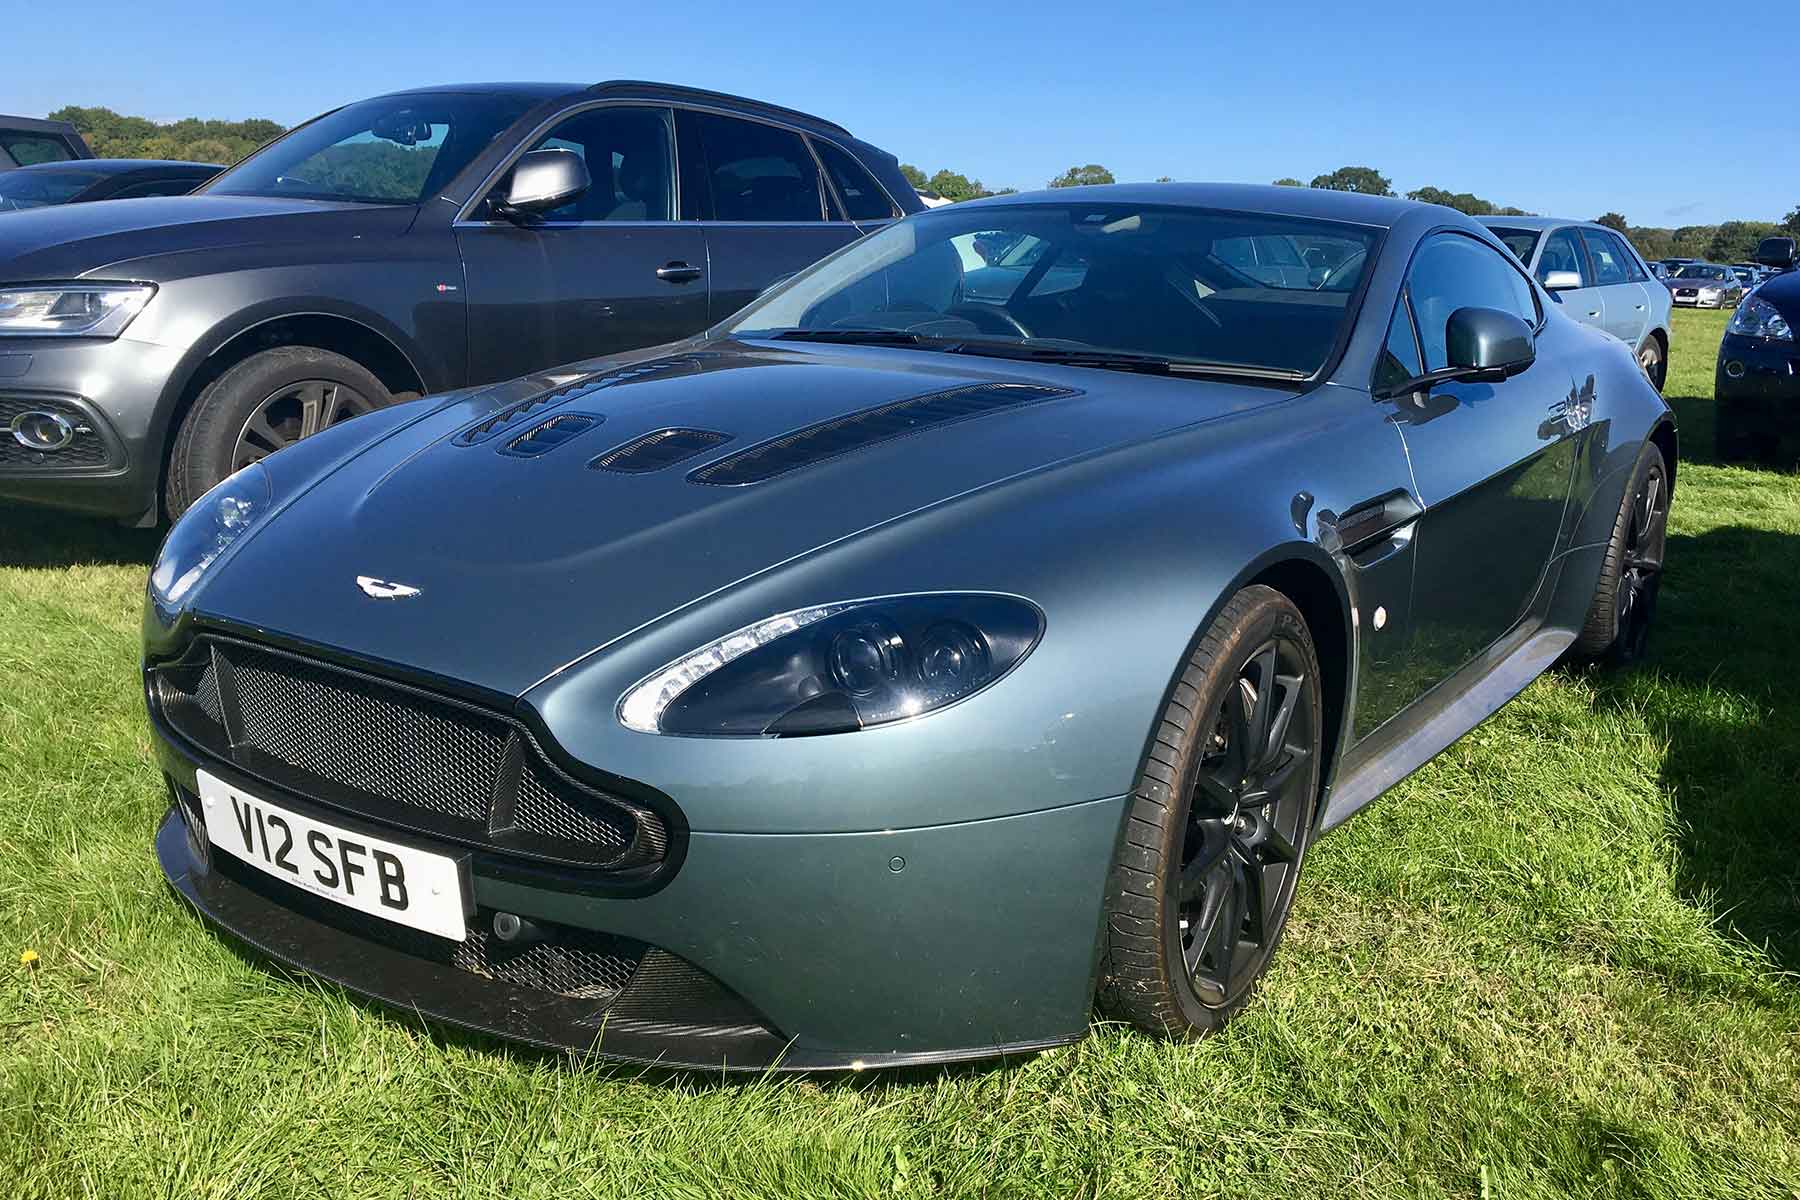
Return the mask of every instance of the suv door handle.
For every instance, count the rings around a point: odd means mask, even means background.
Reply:
[[[673,283],[687,282],[700,278],[702,274],[701,268],[679,261],[674,261],[656,269],[655,275],[663,281]]]

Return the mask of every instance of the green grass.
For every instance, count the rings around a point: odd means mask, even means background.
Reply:
[[[153,537],[21,510],[0,511],[0,1195],[28,1197],[802,1196],[1797,1197],[1800,1189],[1800,616],[1800,477],[1709,465],[1711,368],[1723,315],[1678,313],[1670,387],[1685,433],[1668,573],[1652,665],[1626,677],[1558,671],[1318,848],[1308,867],[1290,936],[1256,1004],[1223,1035],[1198,1045],[1166,1045],[1108,1026],[1079,1046],[999,1066],[831,1080],[735,1080],[582,1066],[436,1030],[256,963],[197,923],[162,886],[149,843],[165,800],[149,755],[134,672],[139,596]]]

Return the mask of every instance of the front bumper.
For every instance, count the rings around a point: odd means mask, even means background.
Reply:
[[[0,438],[8,439],[8,451],[0,456],[0,498],[134,520],[155,515],[165,433],[155,423],[163,392],[175,367],[175,353],[160,346],[123,337],[112,340],[26,338],[0,338],[0,418]],[[69,420],[79,431],[66,449],[49,453],[26,453],[13,446],[6,425],[12,413],[32,410],[50,411]]]
[[[1674,306],[1705,308],[1723,308],[1733,303],[1722,294],[1703,295],[1698,293],[1684,295],[1678,291],[1671,291],[1671,301]]]
[[[679,870],[649,894],[612,894],[549,874],[533,881],[471,863],[475,923],[503,911],[557,927],[634,939],[646,949],[627,983],[604,1001],[571,997],[470,972],[381,937],[364,936],[284,884],[240,873],[227,856],[210,852],[201,823],[183,806],[201,758],[153,720],[158,757],[177,797],[155,839],[160,863],[171,885],[210,921],[270,957],[401,1009],[500,1037],[604,1058],[713,1069],[833,1070],[982,1058],[1067,1043],[1084,1035],[1092,996],[1104,880],[1125,803],[1122,796],[1020,816],[926,828],[818,835],[689,833]],[[204,768],[272,800],[353,827],[360,822],[209,761]],[[379,834],[449,854],[459,847],[381,828]]]
[[[1721,343],[1715,374],[1715,399],[1718,421],[1736,433],[1780,437],[1800,434],[1800,343],[1753,338],[1728,333]]]

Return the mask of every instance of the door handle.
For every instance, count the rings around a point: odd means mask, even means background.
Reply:
[[[658,278],[666,282],[676,283],[692,281],[701,277],[702,269],[681,261],[674,261],[656,269],[655,273]]]

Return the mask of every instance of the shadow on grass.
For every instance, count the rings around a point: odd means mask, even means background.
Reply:
[[[1715,406],[1711,397],[1666,395],[1665,399],[1675,413],[1678,431],[1680,457],[1681,463],[1718,464],[1715,443]]]
[[[1643,713],[1669,740],[1661,774],[1684,828],[1681,887],[1690,898],[1711,906],[1727,926],[1767,951],[1784,970],[1800,971],[1800,628],[1800,536],[1729,525],[1698,536],[1670,536],[1663,593],[1648,661],[1641,670],[1599,678],[1599,704]]]
[[[135,566],[149,567],[162,537],[161,529],[129,529],[103,518],[76,515],[21,505],[0,503],[0,567],[55,568],[84,565]]]

